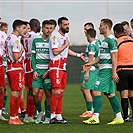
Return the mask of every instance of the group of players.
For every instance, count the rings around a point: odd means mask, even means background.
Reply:
[[[125,121],[132,121],[128,117],[128,97],[132,108],[133,108],[133,100],[131,76],[127,76],[124,80],[123,75],[128,75],[127,73],[121,74],[117,73],[122,71],[131,73],[132,69],[133,59],[130,52],[131,52],[132,47],[130,43],[133,43],[131,38],[129,36],[132,32],[129,27],[129,25],[126,21],[115,25],[114,32],[116,38],[124,36],[122,39],[132,41],[126,41],[130,47],[126,46],[128,53],[128,58],[132,58],[127,61],[127,53],[124,55],[124,50],[119,54],[120,49],[123,45],[118,50],[118,45],[122,43],[115,39],[111,32],[111,29],[113,24],[110,19],[102,19],[99,28],[100,34],[104,35],[105,39],[101,42],[96,36],[96,31],[92,23],[85,23],[84,28],[85,34],[89,43],[86,49],[85,54],[81,53],[77,53],[69,49],[69,38],[67,33],[69,32],[69,20],[65,17],[60,17],[58,20],[58,25],[59,29],[55,31],[56,21],[52,19],[42,21],[42,28],[38,19],[32,19],[28,22],[17,19],[12,23],[13,31],[8,37],[3,36],[2,31],[0,33],[0,81],[0,120],[7,120],[2,115],[2,111],[4,100],[4,92],[6,84],[4,74],[4,68],[2,59],[6,54],[7,67],[6,71],[11,91],[10,102],[10,118],[7,124],[22,124],[32,122],[39,124],[44,116],[43,124],[65,124],[69,122],[62,117],[62,100],[66,86],[67,77],[66,70],[66,66],[68,54],[83,59],[87,63],[83,67],[83,72],[81,76],[81,87],[86,103],[87,111],[79,116],[90,118],[82,122],[86,124],[99,124],[100,122],[99,118],[102,102],[101,91],[107,96],[116,115],[116,118],[108,124],[121,124]],[[121,101],[124,117],[124,119],[121,114],[119,101],[115,95],[114,82],[115,80],[121,95]],[[25,87],[27,90],[26,113],[24,107],[23,91]],[[42,109],[41,102],[44,93],[45,95],[45,115]],[[19,119],[18,112],[19,108],[21,108],[21,115],[25,114],[23,122]],[[37,110],[38,114],[36,119],[34,119],[34,115]],[[42,30],[42,34],[40,34],[40,28]],[[131,23],[133,27],[133,19]],[[122,63],[126,60],[124,65]],[[118,62],[117,60],[117,54],[118,56]],[[119,68],[117,69],[117,64]]]
[[[84,120],[83,123],[91,125],[99,124],[100,122],[99,118],[102,105],[102,101],[101,92],[103,92],[107,97],[108,98],[113,110],[116,117],[113,121],[108,123],[109,124],[121,124],[125,122],[131,122],[133,121],[133,117],[129,118],[128,113],[128,99],[130,102],[131,108],[133,113],[133,86],[132,82],[133,78],[133,56],[132,52],[133,46],[133,31],[132,33],[133,27],[133,18],[131,21],[131,25],[132,29],[131,31],[130,26],[128,22],[126,21],[120,22],[122,23],[117,23],[113,28],[114,33],[115,37],[112,35],[111,30],[113,24],[111,20],[109,19],[102,19],[100,23],[99,30],[101,35],[102,34],[103,35],[105,39],[100,43],[99,39],[96,36],[96,32],[92,23],[86,23],[84,26],[85,32],[87,39],[89,42],[86,52],[87,57],[89,57],[89,61],[88,58],[86,62],[88,63],[83,66],[84,73],[82,73],[81,78],[81,89],[83,93],[86,104],[87,111],[80,115],[79,117],[83,118],[87,117],[89,118],[88,120]],[[121,105],[123,113],[123,119],[120,110],[120,105],[118,100],[116,96],[115,95],[114,82],[116,82],[117,89],[120,93],[121,99]],[[100,53],[99,55],[99,51],[100,49]],[[88,29],[90,30],[85,30]]]

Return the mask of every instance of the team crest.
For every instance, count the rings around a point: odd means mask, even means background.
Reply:
[[[57,39],[57,36],[52,36],[52,39],[55,40]]]

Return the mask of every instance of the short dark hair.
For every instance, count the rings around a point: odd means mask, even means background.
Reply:
[[[119,34],[124,33],[124,28],[122,24],[121,23],[117,23],[113,28],[114,31]]]
[[[68,18],[64,17],[60,17],[58,20],[58,25],[62,23],[63,20],[68,20]]]
[[[14,31],[16,28],[16,27],[24,25],[27,25],[26,22],[18,19],[14,21],[12,25]]]
[[[86,33],[88,36],[89,34],[91,38],[95,38],[96,36],[96,30],[93,28],[91,28],[87,30]]]
[[[47,23],[48,25],[52,24],[52,22],[48,20],[44,20],[42,23],[42,27],[46,25]]]
[[[35,18],[32,18],[29,22],[31,29],[35,28],[33,27],[35,26],[39,23],[40,24],[39,20]]]
[[[55,25],[56,28],[57,25],[56,20],[52,19],[48,20],[53,24],[51,25]]]
[[[108,25],[109,29],[111,29],[113,24],[113,23],[110,19],[106,18],[108,19],[102,19],[101,22],[102,20],[104,24]]]
[[[132,18],[130,22],[133,22],[133,18]]]
[[[88,25],[92,27],[93,29],[94,27],[93,23],[89,22],[88,22],[84,24],[84,27]]]
[[[26,25],[30,23],[27,21],[23,21],[27,24]]]
[[[126,21],[122,21],[121,23],[123,26],[128,25],[129,27],[129,23]]]
[[[4,22],[1,22],[1,27],[0,25],[1,28],[5,26],[6,27],[8,27],[8,24]]]

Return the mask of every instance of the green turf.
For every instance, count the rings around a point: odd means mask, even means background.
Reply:
[[[82,119],[77,116],[85,111],[85,103],[81,92],[79,88],[81,86],[78,84],[68,84],[65,93],[63,101],[63,117],[67,119],[67,120],[71,122],[71,124],[61,125],[52,125],[34,124],[14,125],[8,125],[7,122],[1,121],[0,122],[0,133],[84,133],[82,132],[87,133],[129,133],[133,131],[133,123],[127,123],[120,125],[107,125],[107,122],[110,122],[114,117],[114,115],[109,103],[106,97],[103,94],[103,103],[100,118],[101,122],[100,125],[86,125],[81,122],[85,119]],[[9,98],[8,96],[7,110],[9,113]],[[5,117],[9,118],[9,115]]]

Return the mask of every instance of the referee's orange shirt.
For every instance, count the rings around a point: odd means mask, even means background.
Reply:
[[[129,70],[133,69],[133,68],[129,66],[133,66],[133,39],[131,37],[127,36],[122,36],[117,39],[118,47],[118,53],[117,66],[122,66],[120,67],[123,71],[123,69],[125,70]],[[122,67],[123,66],[125,67]]]

